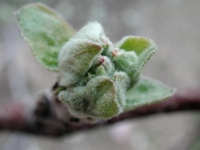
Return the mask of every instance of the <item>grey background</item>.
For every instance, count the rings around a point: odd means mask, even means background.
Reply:
[[[199,64],[200,54],[200,1],[196,0],[104,0],[43,0],[42,2],[50,6],[58,12],[77,30],[89,21],[99,21],[104,27],[108,37],[114,42],[116,42],[126,35],[138,35],[148,37],[155,41],[159,49],[144,69],[144,74],[157,79],[179,90],[189,88],[200,86],[200,68]],[[200,149],[200,133],[199,128],[200,124],[199,113],[194,113],[184,112],[186,113],[164,114],[123,122],[107,128],[101,128],[90,131],[83,132],[70,136],[59,139],[40,137],[20,133],[0,132],[0,149],[5,150],[52,150],[56,149],[63,150],[94,150],[109,150],[107,149],[124,150],[196,150]],[[22,100],[31,103],[33,97],[39,92],[52,86],[56,79],[56,74],[46,70],[39,65],[33,56],[29,48],[20,35],[13,12],[17,10],[22,5],[34,2],[36,0],[0,0],[0,104],[10,101]]]

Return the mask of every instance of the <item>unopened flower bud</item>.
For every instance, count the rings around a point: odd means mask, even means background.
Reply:
[[[125,51],[120,54],[115,56],[113,60],[115,65],[117,69],[121,71],[126,72],[128,76],[129,76],[131,81],[131,85],[135,83],[135,80],[138,74],[137,73],[138,58],[134,51],[127,52]]]

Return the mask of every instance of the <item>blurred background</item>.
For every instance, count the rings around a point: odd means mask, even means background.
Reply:
[[[28,102],[32,101],[34,96],[39,92],[52,86],[56,80],[56,74],[48,71],[39,65],[33,56],[29,48],[21,36],[15,19],[14,12],[23,5],[34,2],[41,2],[53,8],[58,12],[77,30],[89,21],[99,21],[104,27],[108,37],[114,42],[116,42],[126,35],[138,35],[147,37],[153,39],[158,46],[159,49],[144,69],[144,74],[157,79],[179,90],[189,88],[200,86],[200,68],[199,64],[200,58],[200,1],[196,0],[124,0],[40,0],[0,0],[0,105],[10,101],[15,101],[19,100]],[[106,128],[100,128],[93,130],[83,132],[57,139],[45,137],[39,137],[20,133],[0,132],[0,150],[53,150],[57,149],[62,150],[109,150],[107,149],[124,150],[200,150],[200,113],[184,112],[186,113],[162,114],[156,115],[149,117],[122,122]]]

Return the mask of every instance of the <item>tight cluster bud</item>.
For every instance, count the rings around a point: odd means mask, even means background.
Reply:
[[[59,85],[66,88],[59,92],[59,98],[68,108],[73,115],[81,118],[104,119],[112,118],[122,112],[126,102],[126,90],[136,85],[140,77],[142,69],[149,58],[155,52],[156,48],[155,44],[150,39],[133,36],[128,36],[124,38],[116,44],[114,44],[107,38],[101,25],[96,22],[92,22],[83,27],[83,28],[63,46],[59,55],[59,70],[60,76]],[[143,42],[143,47],[139,46]]]

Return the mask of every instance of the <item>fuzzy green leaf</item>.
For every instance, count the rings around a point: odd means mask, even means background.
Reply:
[[[140,79],[137,77],[140,72],[140,70],[138,68],[139,63],[138,62],[138,58],[136,54],[134,53],[136,52],[131,51],[129,52],[123,52],[117,56],[115,57],[114,57],[113,61],[115,65],[118,70],[126,72],[130,78],[131,82],[131,85],[133,85]]]
[[[117,95],[116,90],[114,86],[114,84],[111,80],[104,76],[99,76],[91,80],[90,81],[87,86],[85,94],[86,98],[86,99],[90,99],[90,100],[95,102],[92,108],[89,112],[91,117],[102,119],[106,119],[111,118],[117,115],[123,110],[118,101],[117,100]]]
[[[156,47],[155,43],[151,40],[150,39],[138,36],[127,36],[123,38],[115,45],[121,49],[123,49],[127,51],[135,51],[135,52],[138,56],[143,52],[148,50],[149,49],[156,49]]]
[[[161,101],[162,100],[166,99],[166,98],[171,96],[175,93],[175,89],[170,88],[159,82],[152,79],[146,77],[142,77],[139,83],[134,87],[130,89],[126,92],[126,105],[124,109],[124,111],[128,111],[138,107]]]
[[[126,36],[120,41],[116,44],[119,48],[124,50],[127,51],[134,51],[137,55],[139,57],[139,61],[140,67],[138,67],[142,69],[148,60],[155,52],[157,48],[154,42],[151,40],[147,38],[136,36]]]
[[[68,106],[69,111],[75,116],[82,118],[85,118],[90,117],[94,119],[106,119],[111,118],[119,114],[123,109],[119,104],[117,100],[117,96],[116,91],[114,84],[111,80],[104,76],[98,76],[98,77],[91,79],[86,86],[78,87],[69,89],[65,91],[60,92],[59,94],[59,98],[64,104]]]
[[[126,100],[126,91],[130,84],[130,80],[128,76],[125,72],[115,72],[114,77],[114,82],[117,93],[117,97],[119,104],[123,107],[125,106]]]
[[[102,49],[103,48],[99,45],[88,40],[76,39],[72,39],[64,45],[59,55],[59,69],[61,77],[60,80],[60,85],[64,86],[68,86],[76,83],[81,80],[92,65],[92,64],[95,59],[100,53]]]
[[[41,65],[50,70],[57,71],[58,71],[58,54],[61,48],[65,42],[66,42],[74,35],[75,31],[55,12],[49,8],[39,3],[35,3],[33,4],[27,5],[18,10],[16,14],[17,18],[17,21],[21,30],[22,34],[29,45],[33,53]]]
[[[85,39],[89,40],[93,42],[95,42],[101,45],[101,46],[105,46],[111,43],[107,37],[106,36],[104,32],[104,30],[101,24],[97,22],[91,22],[87,24],[78,31],[74,37],[74,38],[81,39]]]
[[[133,64],[128,66],[135,69],[134,70],[132,74],[130,76],[132,81],[132,85],[137,82],[141,72],[147,62],[150,58],[155,52],[157,48],[154,42],[151,40],[147,38],[136,36],[126,36],[116,44],[116,46],[128,52],[129,53],[134,51],[136,54],[138,58],[138,61]],[[128,62],[128,59],[125,59],[123,60]],[[132,61],[136,61],[134,59],[134,57]],[[131,72],[131,70],[128,71]],[[130,74],[129,72],[128,74]]]

